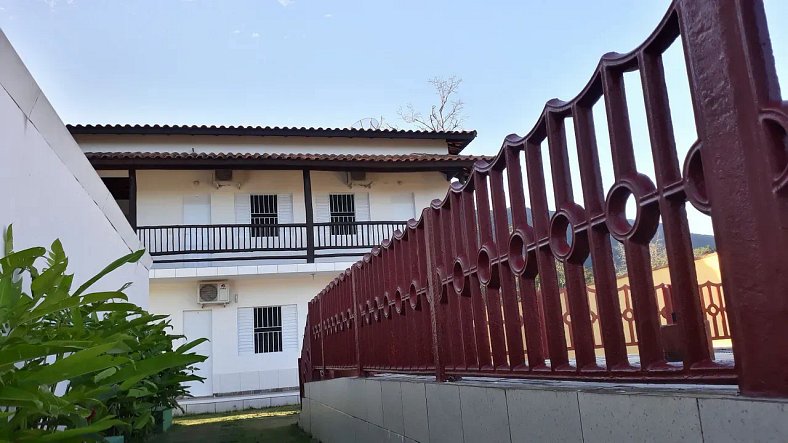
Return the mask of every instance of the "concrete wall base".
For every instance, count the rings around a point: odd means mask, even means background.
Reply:
[[[178,416],[182,415],[205,414],[221,413],[248,410],[249,409],[260,409],[278,406],[293,405],[299,404],[299,394],[298,390],[290,390],[279,392],[269,392],[253,394],[209,397],[199,397],[182,399],[178,401],[179,405],[183,408],[183,411],[177,408],[173,410],[173,415]]]
[[[757,399],[740,397],[735,386],[685,385],[646,385],[491,379],[467,379],[452,383],[436,383],[433,378],[389,375],[364,378],[343,378],[306,384],[299,424],[301,428],[322,442],[537,442],[541,441],[584,442],[636,441],[672,442],[676,441],[743,442],[788,441],[788,399]]]

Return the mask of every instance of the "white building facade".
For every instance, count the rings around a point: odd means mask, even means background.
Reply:
[[[298,384],[298,360],[309,300],[334,277],[416,215],[434,199],[444,197],[450,180],[467,172],[478,158],[459,154],[475,136],[475,132],[417,132],[411,131],[301,128],[157,126],[69,126],[71,132],[112,193],[154,260],[150,275],[150,307],[153,312],[171,315],[175,331],[192,339],[205,336],[211,340],[197,351],[210,356],[199,372],[207,380],[190,388],[196,397],[263,396],[280,391],[296,391]]]

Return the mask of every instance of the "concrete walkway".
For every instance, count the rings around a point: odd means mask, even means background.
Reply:
[[[240,442],[281,443],[304,443],[312,441],[309,436],[297,427],[298,407],[287,407],[256,411],[247,411],[235,413],[187,416],[176,418],[172,428],[165,433],[153,436],[149,441],[156,443],[182,443],[205,442],[232,443]]]

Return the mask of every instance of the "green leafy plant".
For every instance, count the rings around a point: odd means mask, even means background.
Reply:
[[[131,338],[128,343],[130,349],[127,354],[136,364],[109,376],[110,381],[122,382],[128,389],[124,395],[118,395],[107,398],[105,403],[112,414],[131,425],[131,435],[147,435],[155,421],[155,412],[173,408],[179,408],[176,398],[189,395],[183,383],[191,381],[199,381],[203,379],[193,374],[189,365],[195,363],[194,355],[187,352],[207,339],[199,339],[182,345],[173,351],[173,343],[186,337],[179,335],[172,335],[166,331],[172,328],[164,315],[153,315],[138,308],[133,318],[113,311],[103,320],[125,331]],[[121,427],[115,427],[107,432],[117,435],[130,433]]]
[[[73,291],[74,275],[66,273],[68,260],[60,242],[55,240],[48,251],[41,246],[14,252],[11,227],[5,233],[5,254],[0,260],[0,441],[70,441],[101,440],[103,435],[143,435],[151,430],[153,423],[152,410],[176,406],[175,398],[186,394],[181,382],[201,379],[191,373],[191,365],[204,361],[206,357],[187,352],[203,340],[188,343],[173,351],[172,342],[183,337],[165,333],[169,325],[163,316],[153,315],[130,303],[123,292],[128,284],[116,291],[89,292],[90,288],[103,277],[123,265],[138,261],[144,251],[134,252],[118,259]]]

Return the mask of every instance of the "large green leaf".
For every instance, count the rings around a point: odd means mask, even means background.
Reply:
[[[101,271],[78,288],[74,295],[81,295],[84,291],[106,275],[123,265],[127,263],[133,263],[138,261],[144,254],[144,250],[138,250],[138,251],[128,254],[112,262]]]
[[[69,391],[60,398],[73,403],[86,404],[101,404],[100,397],[107,396],[108,393],[116,396],[120,390],[115,386],[103,384],[92,387],[86,384],[80,384],[77,382],[71,384]]]
[[[182,354],[195,347],[205,342],[209,341],[209,339],[205,338],[200,338],[190,342],[186,343],[178,347],[175,352],[179,354]]]
[[[4,364],[11,364],[31,359],[44,357],[60,353],[75,352],[84,349],[86,344],[91,346],[92,342],[78,342],[74,341],[70,342],[66,341],[48,342],[33,344],[25,344],[5,345],[0,348],[0,361]]]
[[[51,302],[47,300],[37,306],[32,310],[23,315],[19,320],[20,324],[33,321],[38,320],[48,315],[76,307],[82,304],[82,300],[78,297],[71,296],[60,300],[55,299]]]
[[[110,300],[117,299],[128,300],[128,298],[123,292],[117,291],[108,291],[104,292],[100,292],[90,293],[83,296],[83,303],[88,304],[98,303],[103,302]]]
[[[126,312],[131,310],[137,307],[137,306],[131,303],[103,303],[99,304],[91,309],[98,312],[108,312],[113,311]]]
[[[67,266],[67,262],[61,262],[53,264],[54,265],[42,273],[31,282],[31,290],[35,293],[48,293],[53,290],[53,285],[62,278]]]
[[[56,361],[49,365],[30,371],[30,381],[43,385],[47,385],[74,378],[83,375],[100,371],[120,363],[117,357],[106,355],[102,355],[115,346],[115,343],[106,343],[82,350]]]
[[[62,244],[58,238],[50,245],[50,251],[47,258],[47,264],[51,267],[59,263],[67,263],[68,260],[63,249]]]
[[[150,411],[145,411],[142,416],[136,418],[133,425],[134,429],[141,429],[149,424],[153,423],[153,417]]]
[[[106,417],[90,424],[90,425],[74,429],[70,429],[37,437],[37,439],[31,441],[49,442],[54,441],[70,441],[75,439],[75,438],[97,433],[107,430],[113,427],[122,426],[126,425],[126,423],[118,419],[111,417]],[[80,438],[75,441],[82,441]]]
[[[128,396],[133,398],[137,398],[144,397],[151,395],[152,393],[151,391],[145,388],[131,388],[130,390],[129,388]]]
[[[113,375],[117,372],[117,367],[111,367],[106,369],[95,375],[93,379],[95,383],[98,383],[107,378]]]
[[[5,231],[4,236],[4,255],[11,255],[13,252],[13,225],[9,224]]]
[[[128,389],[144,378],[170,368],[179,367],[183,367],[206,360],[208,357],[194,354],[182,354],[166,353],[151,357],[141,361],[137,362],[132,366],[126,366],[113,376],[108,378],[107,381],[114,382],[119,382],[121,389]]]
[[[10,310],[21,296],[21,285],[15,282],[12,275],[0,275],[0,309]],[[2,316],[0,316],[0,320],[2,320]]]
[[[7,406],[33,406],[40,409],[44,404],[38,398],[37,392],[12,386],[0,386],[0,405]]]
[[[0,266],[2,266],[4,272],[9,272],[15,269],[23,269],[32,266],[35,260],[43,256],[47,251],[41,247],[34,247],[17,252],[14,252],[0,259]]]

